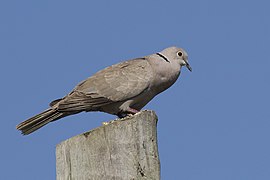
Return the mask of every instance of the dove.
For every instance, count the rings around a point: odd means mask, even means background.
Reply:
[[[186,66],[190,72],[192,69],[188,62],[188,54],[184,49],[176,47],[169,47],[157,53],[139,58],[125,61],[111,66],[99,71],[95,74],[87,79],[81,82],[68,94],[62,98],[55,100],[50,103],[50,107],[46,110],[17,125],[16,127],[23,135],[27,135],[35,131],[49,123],[60,119],[64,117],[82,112],[99,111],[111,114],[116,115],[120,118],[137,113],[151,100],[157,95],[167,89],[175,83],[179,76],[181,71],[181,67]]]

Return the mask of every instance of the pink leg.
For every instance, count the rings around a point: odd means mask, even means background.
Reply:
[[[135,114],[139,112],[138,110],[131,108],[130,107],[127,111],[127,113]]]
[[[139,112],[138,110],[131,108],[128,109],[128,110],[124,112],[120,112],[117,114],[116,114],[119,118],[123,118],[131,114],[132,115],[133,115]]]

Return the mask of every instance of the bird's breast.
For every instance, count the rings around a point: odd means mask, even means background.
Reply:
[[[155,71],[153,81],[151,84],[151,89],[155,90],[158,94],[159,93],[167,89],[175,83],[178,78],[180,74],[180,67],[174,67],[174,66],[170,64],[167,64],[162,67],[161,67],[157,69],[159,70]]]

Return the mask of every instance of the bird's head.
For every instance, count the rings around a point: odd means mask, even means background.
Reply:
[[[164,56],[164,57],[168,59],[168,61],[175,61],[179,64],[181,65],[179,66],[186,66],[190,72],[191,70],[192,72],[192,69],[188,62],[188,55],[186,51],[184,49],[176,47],[171,47],[167,48],[160,52],[160,54]]]

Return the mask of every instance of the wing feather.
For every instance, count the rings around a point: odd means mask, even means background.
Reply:
[[[136,96],[146,90],[149,86],[151,79],[153,73],[149,63],[145,58],[141,58],[128,61],[113,65],[98,72],[89,78],[77,85],[73,91],[62,100],[58,103],[58,111],[87,111],[95,109],[115,102],[124,101]]]

